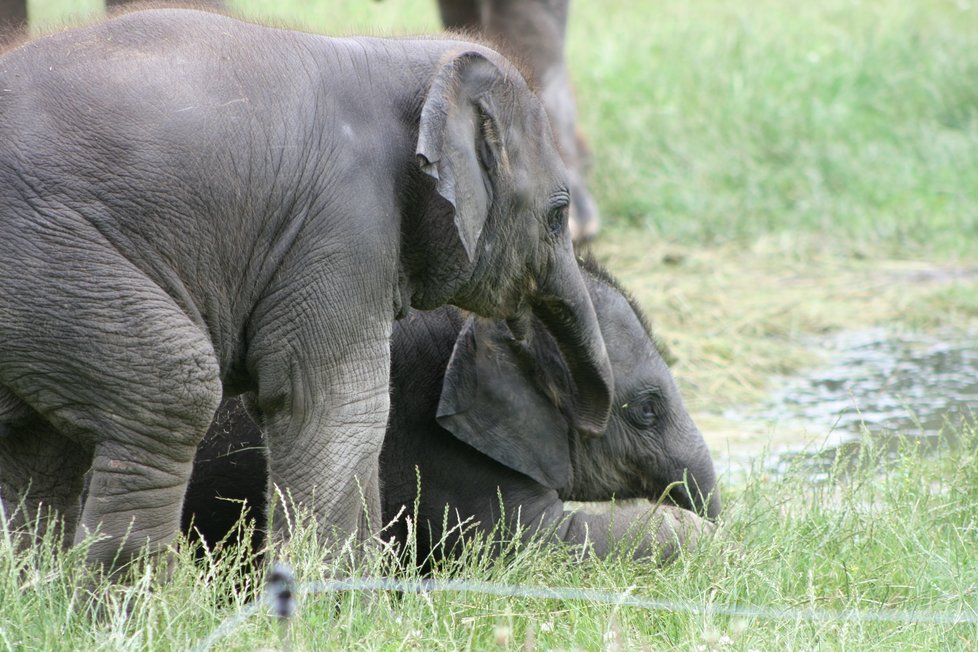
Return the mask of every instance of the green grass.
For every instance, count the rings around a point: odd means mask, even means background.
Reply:
[[[610,223],[625,227],[638,226],[665,240],[702,244],[786,231],[816,232],[830,242],[830,247],[864,244],[905,255],[923,250],[973,255],[978,251],[978,11],[964,3],[918,0],[828,0],[799,4],[772,0],[738,4],[713,0],[693,3],[577,3],[571,38],[571,65],[582,91],[581,111],[595,151],[594,184]]]
[[[974,257],[978,252],[978,8],[963,0],[823,0],[802,6],[778,0],[738,3],[710,0],[695,3],[611,0],[574,3],[570,22],[569,61],[580,96],[581,123],[594,151],[593,189],[610,226],[625,229],[639,227],[652,238],[700,246],[788,231],[818,233],[832,247],[869,247],[893,255],[918,255],[920,251]],[[359,33],[388,34],[437,31],[438,15],[433,0],[338,1],[326,2],[238,0],[228,4],[246,15],[336,34]],[[96,15],[99,2],[33,1],[30,14],[42,26],[56,23],[62,15]]]
[[[467,578],[499,584],[600,589],[678,605],[675,611],[657,611],[578,600],[494,597],[472,593],[436,592],[425,596],[376,592],[301,596],[289,633],[292,649],[426,649],[645,649],[663,650],[720,649],[743,650],[799,649],[900,650],[970,649],[978,633],[976,624],[874,622],[854,612],[913,611],[921,620],[935,614],[976,618],[978,609],[978,523],[974,507],[978,502],[978,432],[969,424],[960,431],[961,445],[935,459],[908,445],[887,461],[868,443],[854,466],[838,464],[825,481],[814,483],[801,465],[777,478],[754,472],[744,487],[727,493],[726,510],[716,537],[663,569],[621,558],[602,562],[577,559],[563,550],[516,545],[505,562],[492,563],[476,548],[459,568]],[[159,562],[137,566],[128,585],[97,589],[103,600],[95,616],[76,587],[85,574],[81,549],[59,555],[50,541],[27,552],[13,552],[6,532],[0,540],[0,648],[12,649],[183,650],[200,643],[226,619],[241,610],[260,584],[258,572],[233,573],[234,565],[217,557],[195,565],[187,547],[177,554],[169,577],[159,569]],[[293,563],[300,583],[320,580],[330,567],[313,532],[300,523],[291,544],[277,555]],[[273,618],[262,613],[252,616],[212,649],[279,649],[279,628]],[[681,611],[709,605],[786,612],[783,617],[732,616]],[[365,575],[389,570],[391,561],[380,554],[360,566]],[[805,617],[812,610],[837,612],[838,618],[812,621]]]
[[[774,379],[817,362],[818,354],[799,344],[803,337],[863,326],[975,330],[978,323],[978,5],[968,0],[660,1],[574,0],[568,55],[578,92],[581,122],[594,154],[591,186],[606,220],[597,251],[637,296],[681,362],[674,368],[695,418],[715,446],[744,425],[717,418],[722,409],[762,399]],[[487,564],[475,550],[462,569],[466,577],[535,586],[595,587],[688,605],[751,605],[776,609],[892,609],[978,613],[978,436],[973,425],[963,425],[960,447],[934,458],[909,448],[881,468],[871,444],[863,449],[863,466],[815,484],[802,468],[772,477],[760,461],[741,487],[725,487],[726,509],[717,538],[663,570],[631,561],[571,562],[558,550],[523,549],[507,564]],[[532,637],[538,649],[642,649],[718,650],[823,649],[972,649],[978,633],[975,625],[900,624],[731,617],[655,612],[593,604],[436,593],[426,597],[379,594],[304,599],[292,631],[294,649],[520,649]],[[169,579],[157,568],[142,569],[128,587],[116,587],[93,623],[75,589],[84,574],[81,549],[55,555],[50,544],[18,554],[2,539],[0,550],[0,649],[187,649],[253,596],[259,578],[222,561],[195,566],[187,549],[180,550]],[[250,15],[335,34],[430,32],[438,28],[433,0],[237,1],[233,5]],[[304,580],[320,579],[325,573],[322,548],[305,528],[286,554]],[[229,638],[231,650],[279,647],[275,623],[258,615]],[[33,1],[30,9],[40,29],[53,29],[64,14],[97,15],[98,2]],[[383,560],[373,560],[364,571],[381,570]]]

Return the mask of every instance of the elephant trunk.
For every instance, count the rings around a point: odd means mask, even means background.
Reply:
[[[706,511],[707,518],[714,520],[718,517],[722,507],[719,491],[715,488],[710,496]]]
[[[555,339],[566,362],[576,388],[575,405],[575,426],[585,436],[599,436],[606,430],[610,413],[613,390],[613,374],[595,312],[581,272],[571,251],[567,251],[560,255],[546,282],[540,286],[531,308]]]
[[[680,478],[685,479],[685,486],[675,488],[671,493],[671,498],[679,506],[693,511],[711,520],[715,519],[721,511],[721,501],[714,464],[708,448],[699,430],[690,423],[685,437],[675,437],[674,445],[683,442],[681,448],[674,449],[671,455],[672,461],[672,470],[668,477],[673,481]]]
[[[690,468],[687,478],[688,491],[692,493],[692,496],[684,496],[691,503],[684,506],[713,521],[719,514],[721,510],[721,501],[716,481],[716,477],[712,462],[708,459],[706,464],[702,464],[695,468]]]

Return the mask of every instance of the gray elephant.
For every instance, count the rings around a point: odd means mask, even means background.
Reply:
[[[0,30],[7,29],[18,29],[27,23],[27,0],[0,0]]]
[[[389,409],[390,334],[396,316],[449,303],[483,315],[512,319],[517,332],[531,310],[553,330],[571,364],[582,399],[575,404],[574,427],[595,434],[606,429],[612,382],[609,362],[567,232],[568,180],[539,102],[507,60],[491,50],[446,40],[335,39],[260,26],[188,9],[138,12],[27,43],[0,58],[0,394],[0,497],[16,524],[30,523],[47,507],[62,515],[67,543],[99,529],[104,536],[87,551],[91,564],[123,563],[145,545],[164,549],[178,532],[182,504],[195,453],[224,394],[254,392],[267,427],[270,478],[315,515],[324,536],[368,538],[379,526],[378,458]],[[83,477],[90,470],[90,487],[83,506],[79,501]]]
[[[539,94],[548,113],[558,147],[568,168],[571,197],[570,212],[570,228],[573,239],[587,239],[596,234],[599,227],[599,210],[588,189],[585,181],[588,158],[587,149],[576,128],[576,108],[564,57],[569,0],[438,0],[444,27],[488,36],[505,55],[523,63],[539,88]],[[0,24],[22,25],[27,23],[26,0],[0,0]],[[188,0],[188,4],[203,5],[210,9],[223,9],[223,1]],[[132,4],[132,0],[105,0],[110,10]]]
[[[380,461],[384,533],[404,545],[413,532],[419,561],[427,563],[451,552],[463,530],[468,538],[502,524],[578,545],[588,539],[595,555],[606,556],[622,538],[633,545],[636,556],[670,555],[678,544],[689,545],[709,525],[695,514],[713,519],[721,509],[713,464],[703,438],[690,417],[642,313],[614,280],[589,259],[585,264],[585,278],[613,366],[615,394],[608,430],[598,440],[579,437],[573,426],[575,390],[567,363],[541,322],[534,320],[524,341],[514,340],[505,323],[468,316],[451,307],[410,315],[396,324],[392,339],[392,408]],[[242,502],[248,503],[261,531],[264,511],[263,437],[237,401],[224,406],[198,453],[194,475],[185,503],[184,526],[212,544],[225,538],[240,517]],[[566,509],[563,501],[608,501],[613,497],[619,500],[640,499],[600,512]],[[667,494],[678,508],[651,504]],[[405,516],[415,521],[410,531]]]
[[[556,141],[570,174],[571,206],[570,221],[572,237],[576,240],[590,239],[598,232],[600,221],[599,210],[587,187],[586,180],[589,157],[586,146],[577,129],[576,107],[565,59],[565,46],[570,0],[438,0],[443,24],[449,28],[484,34],[499,47],[502,53],[524,66],[535,83],[554,130]]]

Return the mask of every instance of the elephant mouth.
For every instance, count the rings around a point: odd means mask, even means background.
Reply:
[[[648,488],[645,497],[652,501],[659,502],[693,512],[711,521],[715,520],[719,514],[721,505],[718,491],[715,485],[710,487],[700,487],[696,481],[694,476],[690,475],[687,481],[677,480],[668,484],[654,483]]]

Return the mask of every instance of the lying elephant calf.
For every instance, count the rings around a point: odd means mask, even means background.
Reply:
[[[505,322],[467,316],[453,307],[412,313],[395,324],[392,342],[392,406],[380,464],[385,534],[404,544],[414,532],[419,560],[435,560],[452,550],[459,540],[492,530],[498,524],[521,527],[524,533],[576,544],[588,543],[596,556],[607,556],[619,541],[634,547],[634,555],[668,557],[713,527],[693,511],[713,519],[721,510],[714,469],[705,441],[685,409],[677,387],[641,313],[613,279],[590,261],[582,270],[613,368],[615,398],[608,428],[601,437],[585,439],[578,434],[572,419],[575,388],[564,357],[540,322],[535,320],[520,342],[513,338]],[[265,479],[262,435],[235,398],[226,403],[199,451],[184,511],[184,526],[192,523],[209,542],[222,539],[240,515],[240,502],[214,500],[216,496],[246,500],[262,514]],[[594,510],[593,501],[617,500],[610,509]],[[569,509],[563,501],[592,501],[581,509]],[[675,506],[653,504],[667,493]],[[409,528],[405,516],[413,518],[416,527]]]

